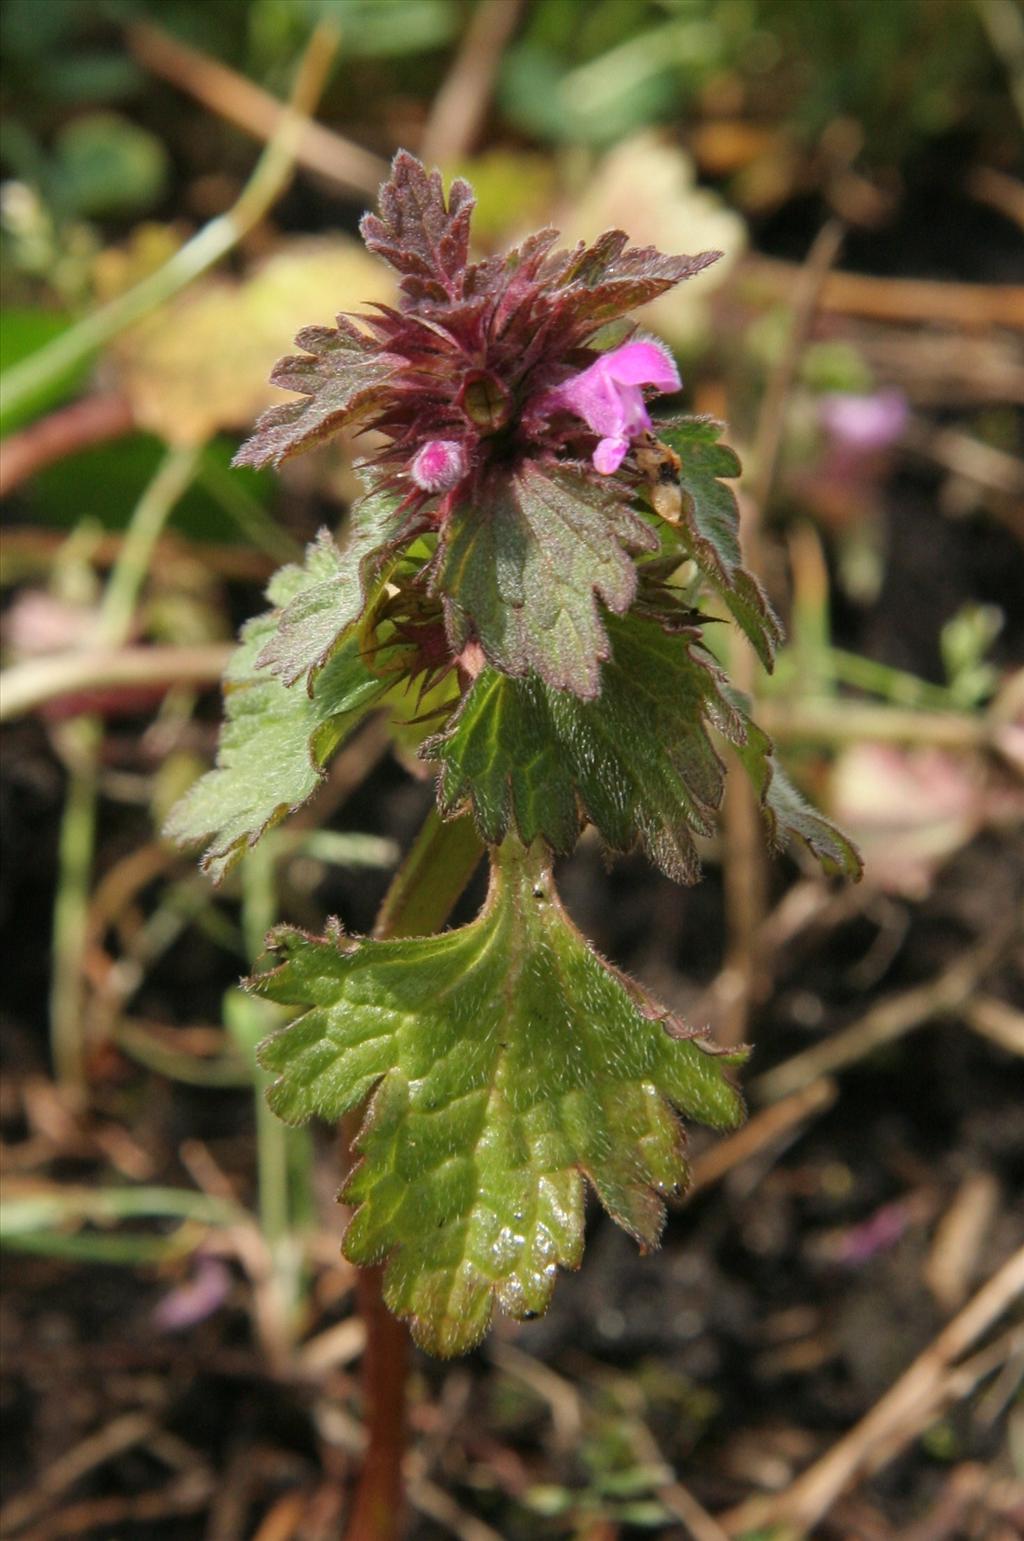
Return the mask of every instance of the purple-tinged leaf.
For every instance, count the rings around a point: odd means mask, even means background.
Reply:
[[[468,260],[469,224],[475,201],[470,186],[459,178],[452,183],[446,204],[440,172],[428,173],[417,159],[402,149],[395,155],[389,180],[381,188],[379,199],[380,215],[366,214],[359,227],[367,248],[385,260],[402,275],[401,288],[413,307],[426,303],[442,304],[461,298]]]
[[[308,327],[298,334],[296,344],[307,352],[279,360],[271,375],[271,384],[300,393],[302,400],[271,407],[260,416],[254,432],[235,456],[233,464],[260,467],[279,464],[291,456],[313,446],[380,403],[383,385],[401,362],[381,351],[373,341],[343,316],[338,318],[337,327]]]
[[[698,274],[720,258],[722,253],[709,250],[692,256],[662,254],[652,247],[627,248],[627,237],[622,231],[608,231],[591,246],[570,254],[558,268],[559,256],[552,257],[542,276],[547,278],[554,293],[553,308],[560,336],[571,331],[577,342],[585,340],[603,325],[662,295],[677,284]]]
[[[527,464],[490,484],[487,501],[460,504],[443,529],[434,576],[434,588],[445,600],[454,651],[475,638],[492,666],[512,676],[534,671],[550,686],[592,699],[600,690],[600,663],[608,654],[608,641],[597,600],[618,614],[628,610],[636,591],[636,569],[630,552],[655,547],[656,538],[648,525],[626,506],[619,489],[593,477],[582,467]]]

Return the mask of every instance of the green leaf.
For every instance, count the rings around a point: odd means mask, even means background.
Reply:
[[[98,110],[72,119],[59,132],[55,142],[57,190],[65,207],[76,214],[92,217],[122,216],[141,213],[154,205],[162,196],[168,180],[170,162],[161,140],[122,114]]]
[[[509,842],[496,854],[489,896],[480,917],[464,928],[419,940],[353,941],[336,933],[318,941],[286,928],[273,938],[285,961],[251,985],[260,994],[308,1012],[262,1045],[260,1063],[277,1078],[269,1094],[273,1109],[286,1120],[337,1119],[374,1093],[357,1145],[362,1157],[342,1195],[357,1208],[344,1239],[345,1255],[360,1265],[386,1259],[384,1298],[427,1350],[447,1356],[470,1349],[486,1332],[496,1303],[518,1318],[546,1309],[558,1267],[578,1267],[583,1247],[584,1176],[614,1219],[646,1247],[655,1246],[664,1220],[664,1197],[685,1183],[684,1137],[672,1107],[717,1127],[732,1127],[741,1116],[742,1102],[723,1074],[723,1059],[597,956],[572,925],[558,901],[545,848]]]
[[[419,525],[402,510],[399,500],[389,493],[373,493],[358,501],[350,511],[348,541],[340,551],[328,531],[322,530],[307,550],[305,568],[288,568],[278,575],[280,594],[272,588],[268,596],[283,607],[256,660],[258,668],[266,668],[290,686],[305,675],[309,689],[334,651],[361,618],[389,563],[417,532]],[[304,575],[302,583],[284,573]],[[286,598],[285,586],[293,585]]]
[[[857,848],[832,822],[806,802],[777,762],[771,739],[750,718],[745,718],[746,732],[742,740],[736,742],[736,752],[749,777],[761,804],[770,843],[773,849],[781,849],[787,837],[796,836],[809,848],[827,874],[845,876],[856,881],[863,875],[863,862]]]
[[[72,319],[63,313],[8,306],[5,310],[0,335],[0,430],[5,435],[70,396],[88,375],[88,365],[73,367],[44,384],[27,399],[14,406],[9,405],[8,394],[3,388],[3,380],[7,373],[71,327]]]
[[[529,462],[504,482],[488,507],[463,506],[455,510],[444,528],[434,588],[444,595],[454,649],[459,650],[470,638],[478,640],[489,663],[507,675],[522,676],[533,670],[549,685],[591,700],[600,691],[600,662],[608,656],[608,641],[597,600],[618,614],[628,610],[636,591],[636,572],[630,551],[652,549],[657,540],[648,526],[622,502],[614,487],[603,485],[576,467],[542,467]]]
[[[526,844],[540,836],[561,853],[574,848],[582,817],[592,821],[611,850],[626,851],[640,838],[650,858],[676,881],[694,882],[700,874],[693,833],[711,834],[724,789],[724,767],[710,740],[710,725],[738,744],[744,737],[744,719],[721,692],[722,676],[693,634],[667,635],[656,622],[633,613],[607,622],[612,654],[602,671],[600,698],[590,702],[551,688],[535,675],[516,680],[487,668],[479,675],[446,730],[423,745],[422,755],[437,762],[439,806],[448,817],[470,803],[483,839],[494,844],[513,828]]]
[[[749,639],[766,670],[772,671],[776,650],[782,639],[782,628],[756,577],[743,567],[739,539],[739,511],[734,492],[722,479],[740,476],[740,461],[729,447],[718,442],[723,425],[708,417],[691,417],[656,426],[660,437],[681,459],[679,481],[683,496],[682,519],[677,529],[686,555],[692,558]]]
[[[389,682],[369,673],[355,636],[345,641],[318,676],[310,694],[305,688],[286,685],[260,666],[260,659],[277,634],[281,613],[275,609],[248,622],[225,675],[226,717],[219,740],[217,766],[198,781],[172,811],[164,833],[182,843],[209,841],[201,865],[218,882],[263,833],[313,796],[323,778],[326,762],[387,690]],[[336,557],[322,541],[308,548],[306,567],[288,566],[275,575],[267,595],[277,605],[292,603],[317,585]]]

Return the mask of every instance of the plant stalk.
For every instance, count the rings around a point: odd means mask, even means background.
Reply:
[[[95,843],[98,796],[98,771],[103,735],[102,720],[85,714],[68,724],[64,739],[69,777],[59,841],[57,890],[53,922],[53,962],[50,998],[51,1047],[56,1077],[65,1086],[82,1086],[86,1078],[86,1042],[83,1027],[82,973],[88,933],[87,912]],[[170,514],[192,480],[199,452],[192,449],[171,449],[136,506],[103,595],[96,626],[96,643],[111,649],[123,644],[130,631],[138,596],[150,565],[153,548]]]
[[[367,1445],[344,1541],[396,1541],[401,1532],[403,1501],[402,1468],[406,1439],[406,1385],[408,1354],[408,1329],[387,1310],[382,1291],[383,1267],[359,1269],[356,1283],[357,1305],[367,1333],[362,1372]],[[374,932],[377,940],[427,934],[441,930],[476,868],[484,849],[469,816],[445,823],[432,808],[406,859],[396,875],[381,906]],[[360,1111],[344,1121],[342,1137],[347,1151],[354,1145],[364,1114]]]

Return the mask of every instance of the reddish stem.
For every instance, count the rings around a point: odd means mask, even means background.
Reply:
[[[0,456],[0,495],[6,496],[18,485],[36,472],[74,452],[128,434],[135,427],[131,405],[125,398],[115,394],[99,394],[88,396],[58,410],[5,439]]]
[[[402,1469],[406,1437],[405,1387],[408,1358],[408,1333],[404,1324],[391,1315],[384,1302],[382,1290],[383,1267],[371,1267],[357,1271],[357,1305],[366,1330],[362,1377],[367,1448],[344,1541],[397,1541],[403,1527],[403,1494]],[[444,823],[433,808],[383,901],[373,935],[379,940],[429,934],[442,928],[481,859],[484,849],[468,816]],[[362,1108],[343,1120],[342,1138],[346,1154],[353,1148],[366,1111]]]
[[[367,1332],[362,1374],[366,1402],[364,1413],[368,1442],[353,1509],[346,1532],[346,1541],[396,1541],[401,1532],[403,1515],[402,1468],[406,1437],[405,1387],[408,1361],[408,1331],[387,1309],[382,1296],[382,1267],[359,1269],[356,1284],[358,1308]]]

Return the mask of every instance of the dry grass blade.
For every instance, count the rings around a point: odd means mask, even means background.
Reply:
[[[202,105],[263,141],[269,141],[278,132],[287,109],[284,104],[245,77],[151,23],[137,21],[125,30],[129,50],[144,67],[196,98]],[[388,163],[323,125],[310,122],[304,126],[294,153],[298,164],[350,190],[373,197],[388,174]]]
[[[174,683],[206,685],[218,682],[232,650],[220,643],[191,646],[138,646],[52,655],[13,665],[0,676],[0,721],[9,721],[51,701],[75,694],[116,687],[160,686]]]
[[[927,1424],[950,1394],[966,1394],[977,1382],[980,1374],[954,1362],[1024,1295],[1024,1247],[1014,1254],[945,1328],[862,1420],[781,1494],[749,1500],[725,1516],[725,1525],[732,1536],[778,1524],[794,1527],[799,1535],[807,1535],[858,1476],[877,1470],[882,1452],[889,1461]],[[980,1373],[990,1373],[994,1366],[986,1352]],[[1000,1362],[1005,1358],[1006,1343],[1000,1347]]]
[[[36,1487],[11,1499],[0,1511],[0,1534],[11,1536],[33,1521],[69,1488],[95,1468],[145,1440],[157,1427],[154,1417],[150,1412],[132,1411],[116,1418],[75,1446],[50,1466]]]
[[[688,1192],[692,1194],[718,1181],[736,1166],[752,1157],[777,1140],[790,1133],[800,1124],[831,1106],[838,1094],[835,1081],[823,1077],[752,1117],[744,1127],[734,1135],[719,1140],[691,1163],[691,1185]]]
[[[773,1102],[810,1084],[822,1076],[831,1074],[853,1064],[875,1049],[893,1041],[933,1019],[958,1012],[973,993],[980,978],[1005,949],[1018,930],[1016,919],[958,957],[948,968],[932,980],[885,999],[854,1023],[755,1079],[751,1088],[760,1099]]]
[[[724,861],[723,867],[728,937],[724,973],[731,987],[715,1033],[724,1046],[735,1046],[745,1038],[750,1009],[763,989],[762,953],[758,941],[767,906],[767,863],[763,839],[761,812],[746,778],[733,774],[727,784],[723,821]],[[829,221],[814,240],[795,283],[788,341],[770,376],[760,409],[753,453],[754,472],[750,488],[751,498],[743,503],[743,542],[747,563],[755,572],[761,570],[759,527],[770,503],[778,466],[786,418],[786,408],[819,301],[823,283],[837,257],[843,238],[843,227],[838,221]],[[738,691],[753,700],[756,693],[756,668],[752,649],[740,645],[733,667],[733,683]]]
[[[447,165],[472,151],[483,125],[502,54],[517,25],[522,7],[522,0],[482,0],[470,17],[462,43],[447,77],[434,101],[421,144],[422,159],[429,164]]]

